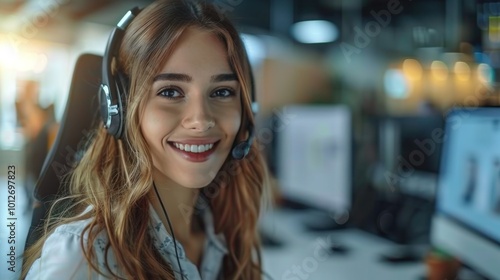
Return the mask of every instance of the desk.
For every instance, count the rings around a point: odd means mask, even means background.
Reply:
[[[287,210],[273,210],[269,213],[266,213],[262,221],[262,230],[284,241],[286,245],[280,248],[263,248],[263,269],[275,280],[301,280],[310,279],[359,280],[417,280],[426,273],[425,263],[411,263],[392,265],[380,261],[380,254],[394,250],[394,243],[357,229],[348,229],[328,232],[316,233],[306,232],[302,227],[304,221],[307,217],[307,213],[299,213]],[[336,241],[350,249],[346,254],[339,254],[327,255],[328,244],[334,244]]]

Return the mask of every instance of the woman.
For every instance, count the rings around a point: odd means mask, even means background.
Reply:
[[[248,155],[240,160],[233,159],[232,152],[235,145],[248,139],[254,120],[250,103],[251,86],[250,69],[244,48],[237,32],[230,22],[211,5],[179,0],[156,1],[139,13],[126,29],[115,66],[128,79],[125,116],[125,131],[123,139],[117,140],[103,128],[99,128],[87,151],[70,176],[71,199],[74,203],[43,238],[26,251],[22,278],[31,279],[262,279],[258,238],[256,228],[267,177],[266,167],[255,143],[251,145]]]

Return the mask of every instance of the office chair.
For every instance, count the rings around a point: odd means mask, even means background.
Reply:
[[[34,196],[40,203],[33,211],[32,221],[28,233],[25,246],[27,248],[36,242],[41,236],[43,229],[44,220],[48,218],[48,211],[56,196],[65,192],[68,188],[67,183],[63,178],[72,168],[76,164],[83,153],[94,124],[98,121],[99,106],[98,93],[101,77],[102,56],[90,54],[82,54],[78,59],[75,65],[65,111],[54,143],[46,158],[35,187]]]

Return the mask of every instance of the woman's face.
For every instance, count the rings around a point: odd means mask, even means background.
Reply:
[[[149,146],[154,166],[163,178],[154,178],[168,184],[177,184],[189,188],[200,188],[209,184],[215,177],[230,152],[241,122],[240,86],[235,73],[230,68],[225,46],[214,34],[195,28],[189,28],[182,36],[168,60],[154,79],[148,98],[141,124],[141,130]]]

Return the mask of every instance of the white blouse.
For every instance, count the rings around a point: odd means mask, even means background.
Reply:
[[[109,278],[89,269],[90,265],[86,261],[80,244],[80,240],[84,228],[90,220],[84,220],[58,226],[52,234],[48,237],[43,246],[40,258],[35,261],[28,272],[26,279],[45,279],[49,280],[58,279],[78,279],[85,280],[90,279],[103,280]],[[226,243],[222,234],[214,234],[213,217],[209,207],[205,207],[202,216],[204,222],[206,237],[200,270],[187,258],[182,245],[177,240],[177,249],[184,276],[183,280],[213,280],[220,279],[223,258],[228,252]],[[166,230],[154,209],[150,204],[150,217],[149,232],[152,238],[155,249],[159,252],[166,262],[170,264],[175,273],[176,279],[181,280],[180,271],[175,252],[173,240]],[[102,231],[96,238],[93,246],[98,266],[102,271],[106,271],[105,267],[105,249],[107,242],[106,234]],[[111,248],[108,253],[108,263],[114,273],[124,278],[122,271],[116,264],[115,252]],[[87,233],[84,237],[84,245],[87,240]]]

